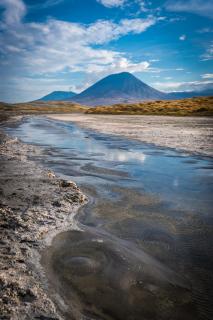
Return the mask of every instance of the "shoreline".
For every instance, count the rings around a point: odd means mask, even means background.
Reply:
[[[65,297],[54,290],[56,276],[52,282],[48,280],[49,270],[45,272],[45,268],[40,259],[42,254],[48,254],[53,238],[58,234],[68,230],[80,230],[78,223],[74,218],[80,206],[86,203],[86,198],[74,183],[55,176],[54,172],[44,168],[34,158],[40,158],[45,154],[42,147],[21,142],[15,138],[11,138],[0,131],[0,169],[1,175],[0,198],[0,224],[2,239],[0,237],[0,245],[2,252],[0,260],[1,265],[0,282],[3,289],[0,298],[0,306],[2,313],[0,319],[20,320],[25,319],[56,320],[63,320],[69,305]],[[10,122],[16,124],[22,118],[12,118]],[[32,131],[34,135],[37,131]]]
[[[213,134],[213,118],[209,117],[177,117],[169,116],[127,115],[115,116],[111,115],[81,114],[69,114],[63,115],[59,114],[51,115],[44,115],[50,119],[75,123],[83,128],[106,134],[108,134],[142,142],[148,144],[154,145],[160,148],[166,148],[194,156],[213,157],[213,153],[212,148],[213,142],[212,138]]]
[[[69,181],[62,179],[51,171],[42,167],[29,158],[42,153],[42,149],[36,146],[25,144],[16,139],[9,137],[0,130],[0,164],[1,176],[0,199],[0,227],[1,231],[0,242],[1,253],[0,258],[0,263],[1,267],[0,276],[1,291],[0,298],[1,319],[11,319],[15,320],[30,319],[63,319],[49,294],[48,285],[45,281],[44,271],[40,263],[40,254],[42,250],[50,245],[52,240],[55,235],[63,231],[77,228],[73,218],[77,213],[79,208],[86,202],[86,198],[74,182]]]

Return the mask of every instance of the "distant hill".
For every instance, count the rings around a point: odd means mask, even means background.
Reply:
[[[54,91],[45,96],[35,101],[60,101],[67,100],[75,96],[76,94],[76,93],[69,91],[70,92],[64,91]]]
[[[102,105],[106,105],[118,103],[127,103],[145,100],[152,100],[165,99],[167,98],[167,94],[159,91],[149,86],[140,80],[130,73],[126,72],[121,72],[123,73],[113,74],[108,76],[102,79],[79,94],[69,99],[78,103],[90,106]]]

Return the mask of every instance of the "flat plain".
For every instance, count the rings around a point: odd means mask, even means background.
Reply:
[[[212,139],[213,133],[213,118],[209,117],[177,117],[167,116],[117,115],[118,116],[110,115],[82,114],[69,114],[63,115],[59,114],[57,115],[48,115],[49,118],[65,121],[73,121],[83,127],[98,131],[102,133],[124,136],[125,138],[136,139],[148,143],[152,143],[158,146],[172,148],[185,151],[185,152],[211,156],[213,155],[212,145],[213,143]]]

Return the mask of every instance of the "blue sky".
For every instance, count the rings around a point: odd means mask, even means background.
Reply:
[[[96,81],[109,74],[125,71],[131,72],[143,81],[156,88],[165,91],[201,90],[213,86],[213,26],[212,22],[213,14],[213,2],[208,0],[94,0],[0,0],[0,72],[1,76],[0,91],[0,101],[14,102],[25,101],[36,99],[54,90],[71,90],[78,93]]]

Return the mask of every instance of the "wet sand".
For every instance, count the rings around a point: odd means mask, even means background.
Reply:
[[[65,121],[73,121],[83,127],[92,129],[104,133],[122,136],[132,139],[136,139],[143,142],[152,143],[156,144],[158,146],[173,148],[191,153],[194,153],[204,155],[213,156],[213,118],[207,117],[183,117],[161,116],[141,116],[121,115],[123,116],[115,115],[83,115],[68,114],[66,115],[48,115],[48,118]]]

